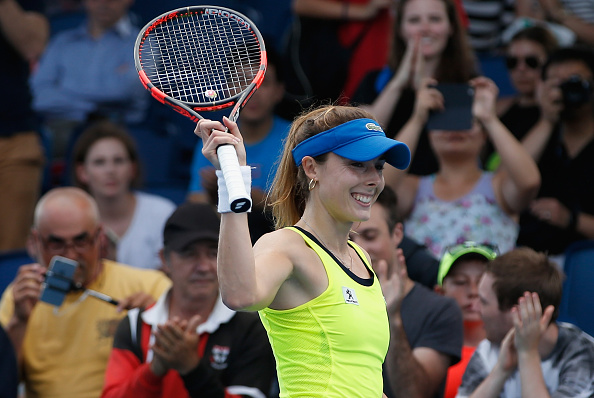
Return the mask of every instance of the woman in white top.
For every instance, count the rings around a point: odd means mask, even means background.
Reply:
[[[134,190],[140,175],[138,154],[132,138],[123,127],[108,121],[102,121],[89,126],[77,140],[73,154],[75,178],[76,185],[87,190],[95,199],[99,207],[102,224],[113,232],[118,238],[116,253],[116,261],[140,268],[159,268],[161,263],[158,254],[162,246],[162,233],[165,222],[175,208],[175,204],[167,198]]]

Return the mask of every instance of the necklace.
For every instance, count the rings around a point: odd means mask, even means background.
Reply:
[[[333,251],[330,248],[324,241],[316,232],[310,224],[302,217],[301,219],[310,229],[315,236],[324,246],[326,248],[344,265],[351,271],[352,271],[353,264],[353,260],[352,256],[350,252],[347,247],[347,251],[350,259],[350,266],[346,266],[346,264],[343,259],[339,256]]]

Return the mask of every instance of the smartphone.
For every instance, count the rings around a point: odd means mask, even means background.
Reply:
[[[40,299],[42,301],[55,306],[60,306],[63,302],[67,293],[71,290],[74,285],[73,281],[74,273],[79,264],[75,261],[61,256],[54,256],[51,260],[48,270],[46,273],[45,280],[42,285],[42,289]]]
[[[472,106],[474,94],[474,90],[469,84],[451,83],[442,83],[432,87],[440,91],[444,98],[444,109],[441,111],[431,111],[429,115],[426,127],[429,130],[448,130],[453,131],[470,130],[472,126]]]

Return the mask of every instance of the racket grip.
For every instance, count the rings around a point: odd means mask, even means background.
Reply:
[[[222,145],[217,148],[217,153],[222,173],[223,173],[229,197],[229,201],[231,210],[236,213],[248,212],[251,207],[251,197],[250,193],[246,192],[245,186],[241,172],[239,163],[235,149],[232,145]]]

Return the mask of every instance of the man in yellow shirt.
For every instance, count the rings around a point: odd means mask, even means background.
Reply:
[[[38,263],[22,266],[12,284],[6,289],[0,302],[0,323],[6,330],[14,345],[28,397],[75,397],[80,398],[100,396],[106,367],[116,326],[125,313],[124,309],[146,305],[157,299],[170,285],[170,280],[158,271],[137,269],[101,259],[104,239],[97,206],[93,198],[81,189],[68,187],[53,189],[42,197],[36,206],[32,237]],[[74,275],[74,282],[88,289],[100,292],[119,300],[117,307],[81,292],[69,292],[60,308],[38,301],[45,272],[50,261],[55,254],[74,260],[79,264]]]

